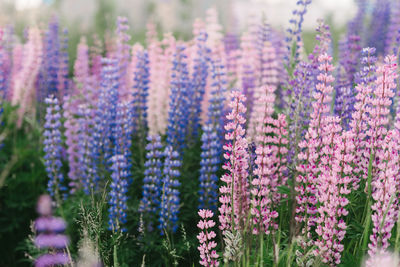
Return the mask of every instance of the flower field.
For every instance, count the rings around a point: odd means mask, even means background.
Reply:
[[[311,53],[306,51],[302,26],[312,0],[298,0],[287,31],[272,28],[267,17],[252,23],[241,33],[226,32],[215,9],[209,9],[204,18],[194,20],[190,38],[181,39],[160,31],[155,23],[148,22],[144,43],[131,39],[128,18],[117,17],[114,29],[102,38],[80,39],[74,57],[70,57],[68,33],[55,15],[46,24],[28,25],[20,38],[10,26],[0,26],[0,81],[1,107],[0,144],[0,266],[70,266],[87,267],[110,266],[244,266],[374,266],[389,267],[400,266],[400,104],[399,54],[400,50],[400,5],[398,1],[384,0],[372,4],[362,0],[357,1],[358,10],[339,39],[331,33],[331,27],[321,18],[313,36]]]

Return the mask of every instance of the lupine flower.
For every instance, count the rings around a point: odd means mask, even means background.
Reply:
[[[222,46],[218,45],[222,42],[223,36],[222,31],[222,27],[219,21],[218,17],[218,13],[216,9],[217,8],[208,8],[206,12],[206,29],[205,29],[208,36],[207,42],[207,46],[211,49],[213,53],[219,54],[220,53],[216,50]]]
[[[280,113],[277,119],[272,118],[274,100],[273,89],[269,88],[267,94],[261,98],[265,104],[263,109],[258,111],[259,113],[256,141],[256,151],[257,157],[255,162],[257,167],[254,172],[256,176],[252,181],[253,187],[251,191],[253,196],[252,201],[253,208],[252,212],[254,228],[252,233],[257,233],[262,229],[267,235],[272,231],[276,230],[278,226],[275,220],[279,214],[275,211],[282,196],[278,191],[278,186],[286,186],[287,176],[286,157],[288,140],[286,139],[287,131],[286,116]]]
[[[132,101],[131,105],[132,109],[133,125],[133,129],[136,135],[141,135],[144,139],[144,132],[147,127],[147,102],[149,85],[149,64],[148,53],[142,50],[136,52],[136,66],[134,74],[132,90]]]
[[[326,123],[324,118],[329,111],[328,103],[331,101],[331,93],[334,88],[330,85],[334,80],[333,76],[329,73],[334,69],[330,63],[332,58],[325,53],[319,57],[320,66],[318,70],[322,71],[318,77],[319,83],[316,87],[316,91],[314,94],[314,101],[312,105],[314,110],[311,115],[310,124],[304,140],[298,144],[302,150],[298,156],[300,162],[297,168],[299,174],[296,178],[296,189],[297,194],[296,199],[297,204],[296,211],[296,221],[299,223],[304,223],[302,230],[303,235],[307,238],[307,243],[311,241],[311,237],[310,233],[311,227],[315,225],[316,216],[317,210],[316,206],[317,202],[317,188],[316,186],[317,172],[316,164],[318,160],[322,144],[323,129]]]
[[[42,60],[43,46],[39,29],[33,28],[28,31],[28,40],[26,44],[24,44],[22,53],[24,64],[21,63],[20,69],[16,70],[13,76],[13,89],[11,101],[12,105],[19,105],[17,126],[20,127],[22,124],[23,118],[26,113],[35,113],[35,108],[34,101],[36,93],[35,88],[35,83],[39,73],[39,70],[42,64]]]
[[[354,94],[353,90],[354,76],[356,72],[357,68],[359,53],[361,49],[359,44],[360,40],[360,36],[350,36],[341,44],[339,64],[339,69],[337,79],[335,101],[335,109],[334,107],[335,114],[342,118],[342,124],[347,127],[350,119],[351,118],[351,114],[354,110],[353,104],[354,102]]]
[[[79,109],[80,118],[78,119],[79,129],[79,139],[78,143],[79,147],[79,159],[78,157],[81,178],[81,182],[85,193],[89,194],[98,190],[99,175],[98,172],[98,160],[100,149],[100,143],[97,142],[97,137],[101,134],[96,132],[97,124],[95,124],[95,118],[93,109],[87,105],[82,105]]]
[[[243,34],[241,42],[241,57],[239,63],[239,73],[238,73],[240,81],[240,86],[246,99],[245,105],[246,109],[246,117],[249,118],[252,112],[252,104],[254,99],[254,93],[256,82],[256,66],[257,52],[254,47],[251,36],[248,34]]]
[[[391,3],[390,12],[390,20],[388,24],[388,28],[386,36],[385,45],[385,54],[389,54],[396,53],[398,43],[396,40],[398,36],[398,33],[400,29],[400,3],[396,1],[395,1]]]
[[[98,107],[99,117],[100,117],[102,140],[104,153],[105,165],[107,166],[109,160],[114,153],[114,147],[116,143],[116,138],[119,133],[117,131],[117,125],[116,121],[117,113],[118,98],[119,78],[119,73],[117,64],[116,60],[105,58],[102,59],[104,65],[102,71],[101,91],[99,99]]]
[[[180,175],[179,169],[181,165],[180,157],[178,152],[173,150],[172,146],[167,146],[164,151],[165,160],[163,170],[162,188],[160,205],[159,210],[159,228],[164,235],[166,231],[176,232],[177,226],[179,207],[180,201],[179,196],[179,192],[177,188],[181,185],[178,179]]]
[[[318,179],[318,198],[319,206],[318,211],[319,215],[316,221],[317,226],[316,231],[319,237],[315,244],[317,248],[314,253],[321,256],[323,262],[333,265],[341,263],[341,253],[344,248],[342,241],[346,232],[347,227],[344,218],[348,213],[346,207],[349,202],[346,196],[350,192],[352,169],[351,165],[352,161],[354,145],[352,141],[353,135],[352,131],[341,133],[342,129],[340,125],[340,121],[338,117],[328,117],[326,125],[324,129],[325,134],[322,140],[323,146],[321,153],[319,168],[320,172]]]
[[[287,63],[292,69],[296,63],[298,59],[299,55],[298,48],[299,50],[299,44],[301,41],[301,37],[302,25],[304,21],[304,16],[307,11],[307,7],[311,2],[311,0],[300,0],[296,2],[298,8],[292,11],[293,17],[288,21],[291,25],[289,29],[287,29],[288,35],[286,40],[287,44],[287,48],[289,52],[291,62]]]
[[[161,139],[159,135],[150,135],[146,138],[149,142],[146,147],[146,158],[147,160],[144,165],[145,167],[143,183],[143,195],[139,207],[139,212],[143,215],[146,222],[146,226],[149,231],[153,231],[153,222],[157,213],[160,203],[162,189],[161,185],[162,175],[162,165],[163,167],[162,159],[163,155],[162,148]]]
[[[312,94],[312,89],[313,81],[312,83],[313,72],[312,65],[301,60],[297,65],[294,71],[294,79],[290,81],[290,85],[292,88],[291,98],[289,108],[289,114],[288,119],[290,120],[289,129],[289,137],[290,143],[288,157],[288,162],[295,166],[297,162],[297,157],[300,147],[297,145],[301,138],[305,135],[310,118]]]
[[[44,150],[45,154],[44,158],[45,162],[46,170],[49,180],[47,188],[51,196],[55,197],[58,203],[60,201],[62,196],[61,194],[66,191],[66,187],[63,185],[64,177],[61,171],[62,164],[61,159],[62,144],[60,128],[61,126],[60,118],[61,119],[60,107],[58,103],[58,99],[53,96],[51,96],[47,98],[46,97],[45,102],[48,106],[46,109],[46,122],[44,126],[45,129],[44,134]]]
[[[167,143],[172,146],[176,150],[181,151],[185,146],[185,140],[187,131],[188,119],[188,109],[190,104],[188,100],[188,96],[190,84],[188,73],[185,51],[185,46],[179,46],[176,53],[173,64],[173,68],[171,84],[171,89],[168,121],[167,134]]]
[[[215,267],[219,266],[218,258],[219,256],[214,249],[216,248],[217,244],[216,242],[212,240],[216,237],[215,231],[209,230],[215,226],[215,222],[211,219],[214,215],[212,211],[208,210],[200,209],[198,213],[201,219],[196,226],[202,231],[196,236],[200,244],[198,248],[200,255],[201,259],[199,263],[203,266],[210,267]]]
[[[115,58],[118,63],[118,84],[119,82],[118,91],[118,98],[123,101],[127,99],[127,98],[130,93],[130,88],[128,88],[128,84],[129,84],[128,80],[127,80],[129,76],[127,72],[129,63],[130,55],[129,51],[130,49],[128,42],[130,39],[130,35],[127,33],[129,29],[128,21],[126,17],[117,17],[117,41],[115,54]]]
[[[109,198],[109,228],[114,231],[126,231],[124,225],[126,222],[127,200],[128,180],[130,176],[129,171],[129,166],[127,160],[125,156],[121,154],[116,154],[110,159],[111,167],[111,180]]]
[[[78,43],[77,52],[77,58],[74,65],[74,75],[79,88],[80,87],[85,87],[86,84],[90,74],[89,67],[89,49],[86,43],[86,38],[82,37],[79,44]]]
[[[206,86],[208,74],[209,53],[210,53],[209,49],[206,47],[207,35],[204,31],[200,31],[195,39],[195,43],[196,55],[194,59],[193,73],[191,79],[191,85],[188,94],[190,104],[189,108],[188,129],[188,135],[187,139],[189,143],[198,136],[200,125],[200,117],[202,110],[202,104]]]
[[[247,120],[243,116],[246,111],[244,104],[246,99],[244,95],[237,91],[233,91],[231,95],[233,100],[230,104],[231,112],[226,116],[229,121],[225,126],[226,133],[225,138],[227,143],[223,146],[225,151],[224,157],[226,161],[222,168],[227,171],[220,179],[225,183],[219,188],[221,205],[219,208],[220,215],[219,216],[220,228],[222,231],[244,229],[246,222],[250,206],[249,193],[248,170],[248,161],[249,157],[247,149],[248,145],[243,126]]]
[[[80,185],[78,178],[81,176],[80,171],[79,152],[80,146],[79,141],[79,130],[80,126],[77,117],[78,117],[79,101],[80,103],[79,95],[70,95],[72,96],[65,97],[63,107],[64,112],[63,115],[65,119],[64,125],[65,129],[65,133],[67,149],[66,149],[69,169],[68,178],[71,180],[68,185],[72,188],[71,193],[73,193]]]
[[[348,23],[348,33],[346,33],[350,36],[353,35],[357,35],[361,37],[364,32],[364,21],[366,14],[367,5],[367,1],[365,0],[358,0],[356,1],[357,7],[357,13],[355,17]]]
[[[68,30],[64,29],[62,33],[62,34],[60,42],[60,66],[58,74],[58,87],[57,89],[59,93],[60,99],[62,99],[62,97],[68,93],[68,90],[70,86],[71,82],[68,77],[69,73],[69,64],[68,43]]]
[[[175,38],[171,35],[167,35],[162,42],[158,42],[154,41],[148,44],[149,68],[149,83],[148,110],[148,125],[150,134],[165,133],[168,115],[169,101],[169,86],[171,78],[171,73],[173,57],[175,50]]]
[[[50,195],[41,195],[38,201],[37,210],[40,216],[34,223],[34,228],[37,234],[34,241],[35,245],[40,249],[50,251],[38,257],[35,261],[35,267],[48,267],[58,265],[65,265],[70,263],[70,259],[65,250],[69,243],[68,237],[63,234],[66,228],[66,223],[62,218],[54,217],[52,215],[52,201]]]
[[[370,22],[368,34],[367,39],[367,45],[370,47],[375,47],[378,55],[382,55],[385,51],[385,40],[387,33],[388,27],[390,20],[390,10],[391,8],[390,1],[386,0],[381,0],[383,1],[375,2],[374,5],[373,10]]]
[[[217,201],[217,184],[218,178],[216,174],[222,157],[222,140],[220,137],[223,133],[223,122],[222,118],[223,114],[227,80],[226,79],[225,66],[219,61],[212,61],[212,70],[211,74],[212,78],[211,88],[211,97],[209,100],[210,103],[208,107],[208,118],[206,123],[203,127],[203,134],[201,138],[202,144],[200,176],[200,188],[199,193],[200,197],[199,201],[200,203],[199,207],[214,210],[216,209]]]
[[[366,108],[369,115],[368,121],[369,128],[366,132],[367,138],[365,145],[366,146],[365,155],[373,164],[374,173],[378,163],[375,159],[377,153],[383,146],[385,136],[387,132],[386,126],[389,122],[388,114],[390,113],[389,108],[392,102],[394,95],[393,89],[396,87],[395,80],[398,77],[396,72],[397,66],[395,62],[397,61],[396,56],[387,56],[385,59],[385,65],[378,67],[377,72],[378,76],[375,82],[375,88],[373,97],[369,98],[369,106]],[[368,172],[364,172],[364,178],[367,178]]]
[[[40,74],[41,75],[39,84],[40,88],[39,93],[43,94],[38,96],[39,101],[43,101],[43,100],[47,95],[52,94],[57,96],[58,94],[57,90],[59,85],[59,78],[58,76],[60,68],[60,47],[59,26],[59,22],[57,18],[53,17],[49,23],[48,28],[45,34],[43,63],[43,67]]]
[[[395,267],[398,267],[400,263],[399,257],[396,253],[392,253],[387,251],[381,251],[381,250],[371,257],[368,258],[366,262],[361,266],[365,267],[376,266]]]
[[[372,182],[373,191],[372,196],[375,202],[371,207],[373,211],[372,215],[373,229],[372,233],[370,236],[370,241],[368,254],[373,257],[377,254],[378,250],[385,251],[389,246],[389,241],[392,229],[397,220],[398,212],[398,188],[399,184],[397,177],[399,170],[399,158],[397,137],[395,136],[396,132],[394,131],[389,131],[382,145],[382,149],[378,150],[376,156],[379,160],[377,177]],[[367,266],[373,266],[371,259],[367,261]]]
[[[376,78],[375,73],[376,68],[375,65],[377,58],[376,60],[375,53],[376,49],[374,48],[367,47],[362,49],[361,54],[362,55],[360,71],[355,75],[355,81],[357,84],[364,83],[365,85],[369,85],[370,83],[374,82]]]

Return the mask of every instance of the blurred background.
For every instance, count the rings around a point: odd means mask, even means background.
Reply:
[[[165,0],[0,0],[0,26],[12,25],[18,36],[23,37],[26,26],[31,25],[37,25],[44,29],[50,17],[55,16],[59,18],[62,28],[68,28],[69,48],[69,55],[72,61],[75,57],[77,44],[82,36],[86,37],[89,44],[93,44],[94,34],[102,40],[108,34],[112,35],[115,28],[116,16],[127,16],[130,26],[131,42],[144,42],[147,22],[152,21],[157,25],[158,32],[172,32],[175,37],[182,39],[190,39],[192,26],[194,19],[199,17],[204,18],[207,10],[212,7],[217,9],[220,22],[226,32],[235,33],[241,32],[251,23],[263,17],[276,29],[283,31],[287,28],[292,11],[295,7],[298,0]],[[317,24],[317,19],[322,18],[331,26],[332,35],[334,40],[338,40],[340,34],[344,32],[345,25],[353,17],[357,11],[355,0],[313,0],[307,12],[304,23],[304,43],[306,52],[310,51],[314,44],[314,30]]]
[[[230,31],[239,30],[246,26],[248,17],[256,18],[264,15],[270,24],[276,27],[285,27],[298,0],[173,0],[0,0],[1,24],[13,23],[21,26],[26,24],[39,23],[44,20],[50,15],[55,13],[59,14],[61,19],[70,26],[76,26],[84,34],[100,28],[111,21],[118,15],[123,15],[129,18],[133,30],[138,32],[142,31],[146,23],[150,19],[154,20],[163,30],[184,33],[190,30],[192,22],[196,17],[204,17],[206,10],[214,5],[219,12],[221,23]],[[329,18],[339,27],[344,25],[356,12],[356,6],[353,0],[337,0],[333,1],[319,0],[314,0],[308,12],[305,24],[305,29],[313,29],[318,18]]]

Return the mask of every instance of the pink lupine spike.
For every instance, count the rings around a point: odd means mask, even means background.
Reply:
[[[224,157],[226,161],[222,169],[229,171],[220,178],[225,184],[220,187],[220,199],[221,205],[219,209],[220,215],[219,214],[220,227],[221,231],[233,229],[243,229],[247,221],[247,217],[250,206],[249,195],[248,166],[249,155],[247,151],[248,144],[245,135],[245,131],[243,126],[247,120],[242,115],[247,111],[243,103],[246,99],[244,95],[235,90],[232,94],[232,101],[230,104],[231,111],[226,117],[229,121],[225,126],[226,133],[225,138],[227,142],[224,146],[225,153]]]
[[[176,48],[176,42],[172,34],[165,34],[163,40],[160,42],[156,41],[148,44],[149,62],[149,70],[150,74],[149,81],[149,94],[147,103],[148,107],[148,124],[150,133],[165,133],[169,107],[169,87],[171,75],[173,55],[174,55]]]
[[[317,248],[314,253],[321,256],[323,262],[332,265],[338,265],[341,261],[341,253],[344,248],[342,241],[346,232],[347,227],[343,217],[349,214],[345,207],[349,202],[346,196],[350,192],[352,169],[351,165],[352,161],[354,148],[353,139],[354,135],[350,130],[341,134],[342,130],[340,125],[340,121],[338,117],[326,117],[327,124],[324,128],[325,135],[322,139],[323,146],[321,150],[320,162],[319,167],[320,173],[318,177],[318,198],[319,204],[316,232],[319,237],[315,244]]]
[[[90,48],[90,61],[91,65],[90,74],[96,79],[93,79],[99,83],[100,81],[102,64],[101,61],[103,48],[102,43],[96,34],[93,37],[93,44]]]
[[[354,136],[354,159],[353,157],[354,164],[354,168],[352,178],[353,189],[357,190],[359,186],[360,178],[367,172],[368,164],[368,158],[364,154],[365,148],[365,144],[368,116],[367,112],[369,100],[371,96],[372,88],[368,85],[362,83],[357,85],[355,89],[357,92],[356,99],[357,101],[354,106],[355,110],[352,115],[352,119],[350,123],[350,127],[352,132]]]
[[[222,41],[223,36],[222,31],[222,27],[220,23],[219,22],[217,9],[215,7],[208,9],[206,12],[206,31],[208,35],[207,44],[207,45],[212,51],[214,53],[221,55],[223,51],[220,51],[217,49],[222,47],[219,45]]]
[[[89,49],[86,43],[86,38],[82,37],[79,44],[78,43],[77,52],[77,58],[74,65],[74,72],[76,81],[78,84],[78,88],[82,88],[85,87],[88,81],[89,75]]]
[[[376,177],[372,182],[373,191],[372,196],[374,203],[371,207],[373,211],[372,215],[373,229],[370,239],[368,254],[372,257],[376,255],[378,251],[386,251],[389,246],[389,240],[391,236],[391,232],[394,225],[397,220],[398,212],[398,190],[399,182],[398,178],[399,168],[399,144],[397,139],[395,130],[391,130],[387,134],[382,143],[382,149],[377,150],[376,158],[378,159],[377,167],[379,171],[376,175]],[[367,261],[367,266],[372,266],[371,259]]]
[[[263,86],[258,88],[255,92],[257,92],[254,103],[253,110],[251,114],[250,120],[248,128],[248,133],[249,139],[257,144],[261,141],[258,138],[257,133],[260,134],[259,131],[260,124],[265,124],[264,119],[271,117],[274,111],[275,95],[275,87],[271,86]]]
[[[387,132],[387,126],[389,122],[390,105],[395,94],[394,90],[396,87],[395,79],[398,77],[397,73],[397,58],[394,56],[387,56],[383,65],[377,68],[377,72],[378,76],[375,82],[375,89],[373,93],[373,96],[368,99],[368,104],[367,111],[369,116],[367,122],[369,127],[366,132],[366,137],[364,155],[372,164],[372,178],[379,168],[377,166],[378,162],[376,156],[383,146],[384,139]],[[364,172],[364,178],[368,178],[368,172]],[[365,188],[369,188],[368,183]]]
[[[42,61],[42,51],[43,47],[40,30],[36,28],[30,28],[28,34],[28,42],[23,47],[23,55],[24,61],[19,70],[13,78],[14,82],[13,86],[12,101],[11,101],[13,105],[19,105],[17,126],[20,127],[22,123],[24,114],[28,111],[31,115],[35,113],[35,108],[34,101],[36,93],[35,90],[35,84]]]
[[[256,142],[257,146],[256,151],[257,157],[255,162],[257,166],[254,172],[256,176],[252,181],[253,187],[251,191],[252,195],[252,205],[253,233],[258,234],[261,230],[267,234],[279,228],[275,219],[279,216],[276,210],[276,203],[279,203],[281,197],[278,191],[278,186],[286,185],[286,167],[285,167],[287,148],[285,147],[287,144],[286,134],[287,136],[285,115],[279,115],[277,120],[272,118],[274,97],[273,88],[269,86],[267,95],[262,97],[261,101],[265,103],[263,109],[257,109],[258,115],[256,133],[257,133]]]
[[[214,227],[216,223],[211,219],[214,215],[211,210],[206,210],[202,209],[197,212],[201,218],[197,225],[197,226],[201,231],[197,237],[199,241],[200,245],[198,247],[200,254],[200,265],[208,267],[216,267],[220,265],[218,259],[219,255],[216,252],[215,247],[216,249],[217,243],[212,240],[216,237],[216,233],[210,229]]]
[[[296,198],[297,206],[295,211],[297,216],[295,218],[298,223],[303,223],[302,233],[307,238],[307,242],[312,242],[310,234],[311,227],[315,225],[317,210],[316,206],[317,202],[317,174],[318,170],[316,166],[322,145],[323,129],[326,124],[326,114],[329,113],[329,104],[331,101],[331,93],[333,89],[331,83],[335,80],[331,74],[333,67],[331,64],[332,58],[327,53],[319,56],[318,60],[320,64],[319,67],[320,73],[317,78],[319,82],[316,86],[316,90],[313,95],[314,101],[312,105],[314,110],[311,115],[310,125],[303,141],[298,144],[303,151],[297,156],[301,162],[297,167],[298,176],[296,178],[296,185],[295,189],[297,194]]]

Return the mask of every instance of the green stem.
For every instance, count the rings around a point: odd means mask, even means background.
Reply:
[[[368,168],[368,180],[367,178],[368,188],[367,205],[366,210],[367,208],[367,214],[365,218],[365,226],[363,234],[362,243],[362,252],[364,253],[367,247],[369,230],[371,221],[371,208],[370,210],[371,205],[372,185],[371,186],[372,178],[372,164],[374,157],[374,153],[371,153],[370,156]]]
[[[398,216],[397,225],[396,235],[395,244],[394,251],[395,253],[399,251],[399,247],[400,233],[400,216]]]
[[[114,245],[113,254],[114,267],[119,267],[118,259],[117,254],[117,245]]]

